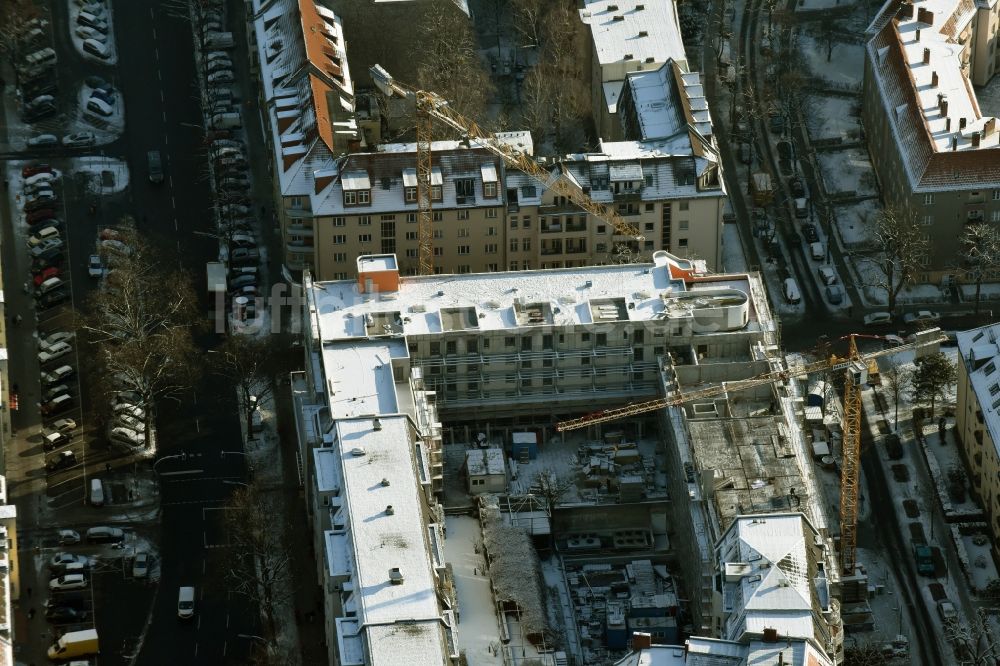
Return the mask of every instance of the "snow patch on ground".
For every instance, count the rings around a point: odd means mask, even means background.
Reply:
[[[836,206],[834,216],[842,245],[846,249],[866,246],[870,241],[870,232],[874,223],[874,217],[879,209],[878,202],[874,200],[866,200],[847,206]]]
[[[803,58],[807,69],[817,78],[831,82],[839,86],[861,86],[864,69],[864,48],[859,44],[835,42],[832,49],[832,57],[827,60],[827,48],[824,40],[808,34],[799,34],[797,38],[800,53]],[[828,6],[836,6],[833,2]],[[818,3],[823,0],[813,0]],[[842,0],[841,4],[848,4]]]
[[[853,5],[857,0],[799,0],[796,6],[796,11],[804,12],[821,10]]]
[[[485,562],[482,553],[482,537],[479,520],[471,516],[447,516],[446,521],[447,537],[444,544],[445,559],[452,566],[461,620],[458,626],[458,645],[470,664],[501,665],[503,661],[498,638],[499,628],[489,577],[485,573]]]
[[[748,271],[747,262],[743,252],[743,248],[741,243],[738,225],[730,223],[726,223],[723,229],[723,262],[722,271],[728,273],[738,273]]]
[[[106,117],[100,116],[86,109],[87,103],[94,91],[85,85],[81,85],[78,95],[79,120],[85,124],[87,130],[97,129],[101,132],[110,133],[115,137],[124,131],[124,102],[122,94],[116,90],[113,106],[111,105],[113,115]],[[97,143],[107,143],[107,140],[102,140],[102,136],[97,134]]]
[[[860,125],[859,120],[855,112],[858,103],[855,99],[818,95],[809,96],[807,104],[810,113],[805,114],[810,137],[816,139],[839,137],[847,141],[854,141],[859,139],[860,133]]]
[[[129,169],[127,163],[116,158],[91,156],[71,159],[70,173],[87,173],[87,190],[93,194],[104,195],[109,195],[123,192],[129,184]]]
[[[859,195],[875,194],[875,174],[867,153],[863,148],[858,148],[818,153],[817,156],[827,193],[848,192],[853,192]]]

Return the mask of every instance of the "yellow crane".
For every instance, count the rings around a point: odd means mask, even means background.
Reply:
[[[841,562],[845,574],[853,574],[856,561],[856,533],[858,510],[862,399],[861,392],[867,377],[869,364],[876,359],[913,349],[918,357],[937,352],[939,343],[946,339],[938,328],[916,333],[914,342],[861,355],[856,344],[856,338],[884,339],[879,336],[859,334],[848,335],[848,353],[846,357],[831,357],[793,368],[765,373],[748,379],[726,382],[706,388],[592,413],[581,417],[560,422],[555,426],[558,431],[569,431],[683,404],[694,400],[710,398],[767,384],[820,372],[844,371],[843,458],[840,499]]]
[[[376,64],[369,71],[377,88],[384,94],[411,100],[415,103],[416,116],[418,239],[419,275],[433,274],[433,243],[431,181],[432,159],[432,126],[435,119],[475,142],[499,157],[510,167],[532,176],[546,189],[567,199],[584,211],[604,220],[612,226],[617,234],[637,243],[637,247],[644,239],[637,228],[619,215],[613,208],[592,200],[573,180],[547,170],[538,164],[531,156],[496,138],[493,134],[482,129],[478,124],[455,111],[443,97],[431,91],[418,90],[397,81],[383,68]],[[618,240],[620,247],[624,241]]]

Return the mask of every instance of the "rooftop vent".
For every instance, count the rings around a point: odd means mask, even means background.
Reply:
[[[404,583],[404,578],[399,568],[397,567],[392,567],[389,572],[389,579],[391,584],[396,585],[400,585]]]
[[[937,72],[933,70],[931,80],[931,86],[935,88],[937,88],[939,81],[939,77]]]
[[[385,514],[390,516],[395,514],[394,513],[394,509],[392,505],[387,505],[385,510]]]
[[[763,641],[767,643],[774,643],[778,641],[778,636],[777,629],[773,628],[769,628],[765,627],[763,631]]]
[[[923,64],[929,64],[930,60],[930,49],[925,47],[923,50],[923,58],[922,60]]]
[[[980,145],[981,137],[981,132],[975,132],[971,135],[972,147],[977,149]]]
[[[607,6],[607,11],[613,12],[614,11],[618,11],[619,8],[617,4],[611,4]]]
[[[373,430],[377,431],[381,431],[382,429],[382,424],[379,418],[377,416],[373,421]]]
[[[655,58],[652,56],[648,56],[645,60],[646,63],[651,63],[655,62]]]
[[[899,9],[897,15],[901,19],[909,19],[913,17],[914,8],[912,4],[904,3]]]
[[[626,53],[623,57],[624,60],[631,60],[634,58],[633,54],[629,53]]]
[[[383,478],[381,481],[381,486],[386,487],[390,486],[390,482],[387,478]]]
[[[967,120],[964,116],[959,119],[959,129],[961,130],[965,129],[965,128],[967,124]]]
[[[638,37],[647,37],[648,35],[648,31],[642,30],[638,32]]]
[[[366,452],[361,448],[353,448],[350,453],[354,457],[362,457],[366,455]]]
[[[919,28],[915,30],[915,41],[919,42],[920,40],[921,35],[921,31]]]
[[[586,280],[584,284],[585,288],[590,288],[594,285],[593,284],[592,280]]]
[[[636,11],[640,11],[644,10],[645,7],[644,4],[637,4],[635,8]]]
[[[442,290],[440,290],[435,294],[439,297],[443,297],[445,294],[446,293]]]
[[[623,21],[625,16],[621,15],[615,15],[612,20],[615,22]]]

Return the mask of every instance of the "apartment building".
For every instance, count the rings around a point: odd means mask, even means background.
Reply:
[[[1000,496],[1000,412],[1000,372],[996,371],[1000,359],[1000,323],[957,333],[959,359],[957,367],[956,435],[967,467],[973,490],[984,510],[993,538],[994,557],[1000,556]]]
[[[626,657],[616,662],[614,666],[743,666],[747,664],[771,664],[783,666],[830,666],[832,663],[827,656],[803,639],[783,636],[775,632],[744,642],[727,641],[701,637],[691,637],[682,645],[659,645],[652,642],[649,636],[639,633],[633,635],[632,640],[633,651]]]
[[[957,264],[960,236],[965,225],[974,222],[1000,222],[1000,187],[996,175],[1000,170],[1000,138],[995,117],[983,115],[972,86],[987,82],[1000,64],[1000,55],[997,51],[998,1],[931,0],[915,3],[890,0],[884,4],[867,31],[862,116],[871,156],[886,204],[906,210],[923,226],[932,250],[923,259],[919,282],[948,284],[959,278],[951,267]]]
[[[592,113],[600,136],[608,140],[621,139],[621,129],[616,120],[620,101],[628,73],[658,69],[670,60],[686,67],[687,62],[680,28],[675,0],[587,0],[580,12],[581,19],[590,30],[590,54]]]
[[[15,636],[15,625],[13,615],[13,603],[20,599],[20,590],[18,560],[18,543],[16,525],[17,512],[14,503],[9,503],[6,478],[0,474],[0,663],[7,665],[15,665],[14,652],[15,643],[21,642],[25,637]]]
[[[263,116],[264,134],[271,157],[269,165],[273,185],[274,213],[281,231],[281,253],[288,268],[296,272],[313,265],[315,254],[315,228],[309,206],[316,180],[335,172],[335,158],[350,150],[358,150],[362,142],[354,112],[354,88],[347,62],[342,24],[338,17],[317,0],[252,0],[253,28],[248,33],[252,63],[260,78],[258,106]]]

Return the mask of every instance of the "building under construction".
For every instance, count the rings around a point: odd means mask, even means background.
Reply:
[[[737,382],[783,369],[774,322],[757,275],[712,275],[697,263],[658,253],[653,263],[513,273],[401,277],[392,254],[360,257],[357,280],[304,284],[307,370],[293,378],[299,441],[317,552],[325,558],[317,573],[327,597],[328,643],[334,663],[382,664],[373,642],[388,634],[402,638],[429,663],[453,663],[462,652],[471,663],[517,663],[514,652],[548,663],[611,663],[622,656],[637,631],[672,643],[690,634],[746,642],[765,629],[802,640],[836,664],[842,640],[836,602],[840,581],[827,522],[817,499],[801,422],[805,411],[792,383],[755,380],[747,390]],[[562,419],[720,384],[733,389],[662,410],[636,409],[631,418],[571,430]],[[722,549],[728,533],[753,530],[744,518],[778,513],[796,518],[771,523],[784,550]],[[475,515],[477,527],[467,550],[455,552],[452,514]],[[461,631],[485,607],[496,634]],[[798,594],[768,594],[767,585],[789,580]],[[766,557],[782,575],[780,580],[754,570]],[[759,622],[736,622],[752,599]],[[462,575],[462,562],[477,562]],[[777,622],[791,612],[796,622]]]

